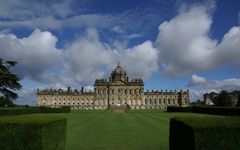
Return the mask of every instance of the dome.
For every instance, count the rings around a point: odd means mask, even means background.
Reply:
[[[110,78],[112,79],[109,79],[113,82],[121,80],[122,81],[128,82],[128,79],[126,71],[122,68],[119,62],[118,63],[115,69],[113,70]]]
[[[118,61],[117,67],[113,70],[112,74],[126,74],[126,72],[121,66],[119,62]]]

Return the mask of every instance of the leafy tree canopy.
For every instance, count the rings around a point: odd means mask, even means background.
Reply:
[[[14,61],[5,61],[0,58],[0,100],[3,101],[4,99],[7,100],[13,100],[17,98],[17,94],[18,93],[14,92],[21,89],[21,86],[19,82],[20,79],[16,76],[18,75],[13,74],[10,69],[16,65],[18,63]]]
[[[216,97],[215,102],[216,106],[230,107],[234,105],[234,103],[229,93],[225,91],[223,91],[218,95],[220,96]]]

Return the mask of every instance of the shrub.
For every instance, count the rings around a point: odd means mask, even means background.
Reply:
[[[34,115],[24,115],[16,116],[0,117],[0,146],[1,150],[64,150],[66,141],[66,119],[60,116],[55,115],[32,114]]]
[[[0,107],[15,107],[15,103],[14,105],[13,103],[10,99],[4,98],[0,96]]]
[[[167,112],[192,112],[192,107],[185,107],[171,106],[167,106]]]
[[[197,113],[211,114],[218,115],[233,115],[240,116],[240,108],[234,107],[205,107],[193,106],[192,108],[192,112]]]
[[[231,93],[229,93],[226,91],[221,91],[221,92],[218,96],[214,98],[214,102],[216,106],[225,107],[229,107],[234,106],[234,101],[230,94]]]
[[[240,134],[240,118],[238,117],[209,116],[205,117],[199,117],[195,118],[189,117],[184,117],[172,118],[170,121],[170,127],[169,142],[170,150],[177,150],[181,149],[188,150],[234,150],[239,149],[240,143],[239,144]]]
[[[69,107],[56,108],[42,107],[28,107],[22,108],[18,107],[20,108],[0,108],[0,116],[4,116],[19,115],[28,114],[45,113],[69,113],[71,110],[71,108]]]
[[[201,113],[206,114],[221,115],[240,116],[240,108],[236,107],[223,107],[207,106],[196,106],[182,107],[172,106],[168,106],[167,108],[167,112],[186,112]]]
[[[7,116],[16,115],[31,114],[41,113],[41,110],[38,108],[0,108],[0,116]]]
[[[69,113],[71,111],[71,107],[70,107],[64,106],[66,107],[56,108],[44,107],[40,107],[41,111],[41,113]]]

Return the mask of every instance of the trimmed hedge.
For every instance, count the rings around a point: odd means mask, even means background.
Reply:
[[[234,117],[212,116],[206,116],[204,117],[199,117],[195,118],[191,117],[182,117],[172,118],[170,121],[170,125],[169,144],[170,150],[177,150],[181,149],[186,150],[234,150],[239,149],[240,145],[240,117]]]
[[[192,112],[192,107],[185,107],[171,106],[167,106],[167,112]]]
[[[0,149],[3,150],[64,150],[66,141],[66,118],[57,115],[35,114],[30,115],[10,116],[0,118]]]
[[[192,112],[197,113],[211,114],[216,115],[231,115],[240,116],[240,108],[234,107],[202,107],[204,106],[200,107],[194,106],[192,108]]]
[[[28,114],[32,114],[41,113],[41,109],[37,108],[0,108],[0,116],[6,116],[19,115]]]
[[[18,115],[29,114],[46,113],[69,113],[71,111],[71,107],[54,108],[44,107],[29,107],[24,108],[0,108],[0,116],[7,116]]]
[[[234,107],[218,107],[210,106],[212,107],[206,106],[196,106],[182,107],[172,106],[168,106],[167,109],[168,112],[185,112],[202,113],[206,114],[221,115],[228,115],[232,116],[232,115],[236,116],[240,116],[240,108]]]
[[[40,107],[41,111],[41,113],[67,113],[71,112],[71,107],[66,107],[56,108],[44,107]]]

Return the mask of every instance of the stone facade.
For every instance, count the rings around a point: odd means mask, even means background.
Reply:
[[[169,105],[180,106],[187,106],[189,103],[189,91],[167,91],[163,92],[162,90],[154,90],[150,91],[148,90],[144,92],[144,84],[142,79],[133,79],[129,81],[126,71],[118,63],[117,67],[113,70],[111,75],[108,80],[104,79],[97,79],[94,84],[94,91],[86,91],[83,87],[80,91],[76,89],[71,90],[70,86],[67,90],[58,89],[58,90],[46,89],[37,91],[37,106],[61,107],[62,106],[70,106],[74,109],[106,109],[110,107],[128,107],[132,109],[155,109],[164,108]]]
[[[219,93],[213,92],[209,92],[211,93],[206,93],[203,95],[204,99],[204,104],[207,105],[214,105],[215,101],[215,97],[216,99],[219,95]],[[228,93],[233,101],[234,105],[236,105],[240,100],[240,91],[233,91]]]

